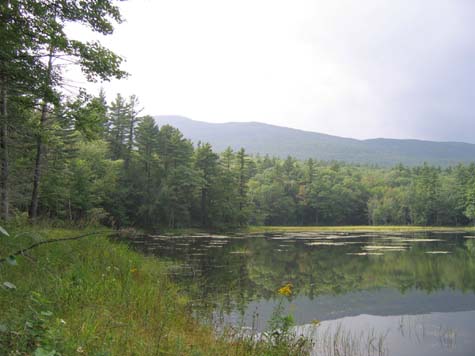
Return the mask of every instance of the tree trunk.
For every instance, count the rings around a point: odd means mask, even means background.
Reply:
[[[135,118],[132,116],[130,119],[129,134],[127,148],[127,150],[124,163],[125,170],[128,170],[130,162],[132,151],[133,146],[134,132]]]
[[[1,90],[0,88],[1,96],[1,119],[0,138],[1,160],[1,181],[0,185],[1,197],[1,216],[4,221],[8,220],[9,216],[9,167],[8,142],[8,129],[7,96],[7,91],[6,84],[3,80],[0,82]]]
[[[45,97],[44,97],[41,109],[40,125],[39,132],[37,136],[36,149],[35,166],[34,170],[33,183],[32,196],[29,209],[29,216],[30,220],[36,220],[38,213],[39,190],[41,178],[42,168],[42,159],[44,151],[44,147],[43,136],[45,130],[47,118],[48,107],[48,103],[45,89]],[[46,84],[48,87],[51,83],[52,65],[54,49],[51,45],[49,52],[47,72]]]
[[[239,198],[240,196],[239,203],[239,213],[243,210],[245,194],[244,193],[244,184],[245,184],[244,180],[245,158],[244,154],[242,150],[238,153],[240,154],[239,159],[239,165],[240,163],[239,172]]]
[[[208,220],[207,197],[207,188],[203,188],[201,191],[201,222],[203,227],[208,227]]]
[[[44,150],[44,146],[42,134],[46,125],[47,113],[48,108],[46,101],[42,105],[40,124],[40,132],[37,136],[36,149],[35,166],[34,170],[32,195],[29,212],[29,218],[34,221],[37,217],[38,210],[39,192],[39,188],[41,179],[42,163],[42,158]]]

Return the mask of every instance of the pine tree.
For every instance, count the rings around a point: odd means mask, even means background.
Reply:
[[[204,144],[199,144],[195,151],[194,160],[194,164],[200,179],[199,183],[200,195],[200,199],[201,225],[204,227],[209,227],[212,223],[210,218],[211,212],[209,211],[213,209],[213,195],[215,195],[216,189],[217,178],[219,174],[218,167],[219,169],[218,162],[219,156],[213,152],[210,143],[206,143]]]

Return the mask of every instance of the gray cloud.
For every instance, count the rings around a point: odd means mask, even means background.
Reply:
[[[139,0],[121,5],[127,21],[107,43],[128,59],[127,66],[133,77],[124,82],[113,82],[105,88],[112,92],[136,93],[151,114],[181,114],[200,120],[217,122],[253,120],[358,138],[381,137],[413,138],[475,142],[475,121],[472,107],[475,102],[475,53],[474,28],[475,2],[470,0],[360,0],[296,0],[290,1],[268,0],[243,0],[239,2],[208,0],[197,2],[192,0],[156,1]]]
[[[475,8],[473,1],[406,1],[388,2],[367,0],[349,8],[345,7],[340,14],[334,15],[333,26],[325,31],[321,26],[314,30],[316,35],[310,40],[321,51],[329,50],[332,60],[346,67],[367,86],[372,99],[358,101],[366,110],[356,119],[366,127],[355,128],[361,136],[373,135],[421,138],[443,140],[461,140],[475,142],[474,132],[475,122],[472,107],[475,97],[474,85],[475,73],[475,46],[472,19]],[[334,116],[342,116],[339,124],[344,127],[345,105]],[[320,38],[328,38],[326,43],[319,45]]]

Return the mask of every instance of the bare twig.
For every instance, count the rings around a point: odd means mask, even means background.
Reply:
[[[12,256],[22,255],[26,252],[35,248],[41,245],[58,242],[60,242],[76,240],[86,237],[88,237],[94,235],[103,234],[107,231],[99,231],[97,232],[93,232],[77,236],[64,238],[52,239],[45,240],[37,242],[33,244],[28,247],[21,249],[9,255],[9,257]],[[0,263],[6,262],[8,257],[4,258],[0,258]]]

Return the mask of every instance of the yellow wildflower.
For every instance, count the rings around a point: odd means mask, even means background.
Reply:
[[[137,268],[133,268],[129,271],[132,273],[137,273],[138,271],[138,269]]]
[[[290,283],[288,283],[282,287],[279,290],[278,288],[278,293],[284,296],[290,296],[292,293],[292,289],[293,285]]]

